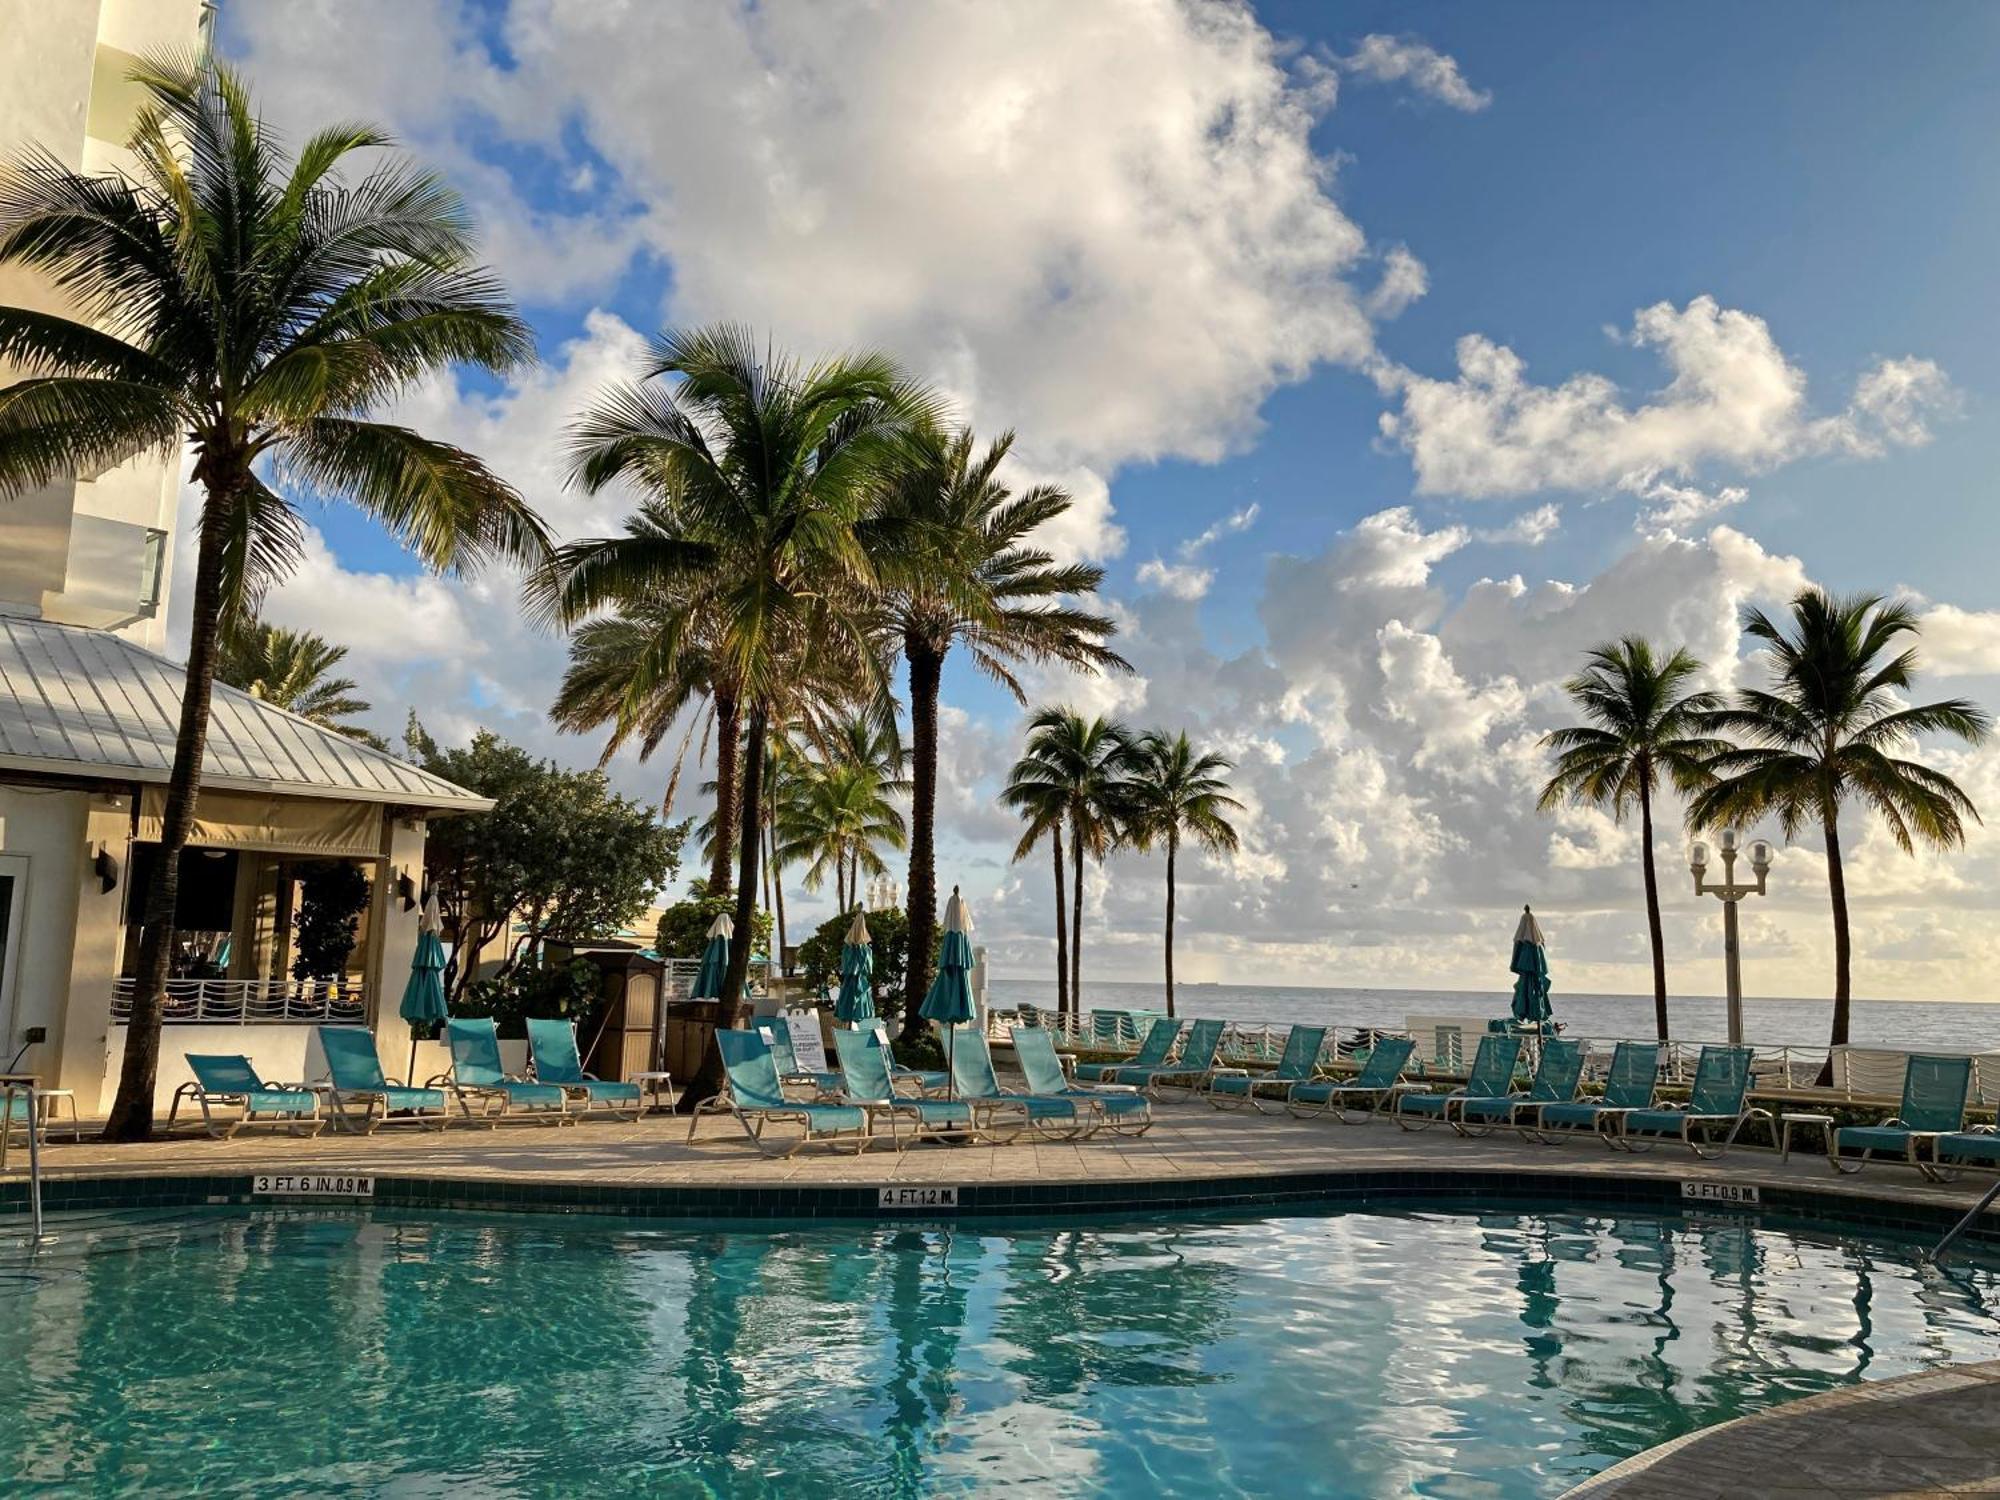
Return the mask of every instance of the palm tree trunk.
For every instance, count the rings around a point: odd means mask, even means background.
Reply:
[[[784,972],[784,954],[788,945],[786,920],[782,889],[783,881],[782,866],[775,860],[775,841],[772,867],[773,906],[776,926],[780,973]]]
[[[1640,784],[1640,802],[1642,826],[1642,856],[1643,878],[1652,961],[1657,1039],[1663,1042],[1669,1038],[1669,1024],[1662,921],[1660,911],[1654,852],[1654,835],[1649,786],[1643,778]]]
[[[1175,883],[1177,836],[1170,831],[1167,841],[1165,937],[1164,942],[1166,1013],[1171,1020],[1175,1015],[1174,966]]]
[[[1834,928],[1835,954],[1835,990],[1830,1045],[1837,1046],[1847,1044],[1849,1037],[1851,989],[1851,943],[1843,861],[1837,826],[1837,810],[1829,809],[1823,817],[1830,896]],[[1831,1063],[1829,1058],[1828,1075],[1829,1083]]]
[[[196,811],[220,632],[222,571],[226,528],[219,522],[231,504],[232,487],[210,483],[201,527],[192,608],[192,627],[175,752],[164,804],[162,832],[146,895],[134,993],[117,1093],[102,1136],[107,1141],[142,1141],[151,1138],[165,992],[175,932],[179,866]]]
[[[738,751],[740,728],[740,705],[732,694],[719,691],[714,694],[714,710],[716,721],[716,790],[715,833],[708,880],[708,894],[725,896],[731,893],[731,856],[735,838],[738,804]]]
[[[767,717],[763,704],[755,704],[750,711],[743,763],[740,807],[742,824],[738,837],[738,867],[735,891],[734,930],[718,1008],[721,1024],[732,1028],[741,1024],[744,1012],[742,998],[754,936],[760,841],[762,776]],[[691,1081],[683,1102],[691,1105],[718,1094],[724,1078],[719,1049],[711,1047],[705,1052],[699,1073]]]
[[[905,1026],[912,1029],[920,1024],[920,1008],[930,982],[930,962],[936,927],[937,907],[934,837],[937,766],[937,711],[944,655],[913,634],[906,634],[904,645],[908,665],[912,732],[912,786],[907,905],[908,935],[904,1001]]]
[[[1059,1015],[1069,1015],[1071,1010],[1068,976],[1068,940],[1065,907],[1064,853],[1060,823],[1051,826],[1051,841],[1053,860],[1054,886],[1057,1011]]]
[[[1080,1018],[1082,1012],[1082,994],[1080,972],[1081,942],[1083,904],[1084,848],[1079,828],[1073,819],[1071,830],[1072,898],[1072,915],[1070,939],[1070,985],[1073,1008]]]

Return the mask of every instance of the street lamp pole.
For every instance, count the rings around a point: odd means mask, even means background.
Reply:
[[[1723,902],[1725,914],[1725,962],[1727,1042],[1739,1046],[1743,1040],[1741,963],[1737,906],[1744,896],[1766,894],[1767,876],[1773,860],[1772,846],[1765,840],[1753,840],[1747,848],[1755,883],[1737,883],[1734,877],[1739,835],[1735,829],[1723,829],[1718,838],[1723,866],[1723,880],[1715,885],[1705,879],[1711,853],[1705,841],[1697,840],[1690,845],[1689,864],[1697,895],[1712,894]]]

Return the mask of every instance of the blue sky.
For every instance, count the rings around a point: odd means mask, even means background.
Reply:
[[[1985,6],[1347,4],[872,7],[708,4],[584,14],[535,0],[477,5],[225,5],[222,36],[286,126],[353,114],[384,119],[464,188],[539,332],[548,368],[505,387],[467,383],[419,393],[408,413],[484,450],[572,535],[616,518],[559,492],[559,419],[665,320],[736,317],[803,348],[879,342],[956,394],[981,430],[1019,424],[1023,475],[1071,482],[1086,522],[1057,544],[1103,562],[1139,675],[1121,684],[1037,683],[1047,695],[1197,731],[1244,763],[1250,852],[1191,874],[1184,966],[1281,981],[1476,983],[1500,912],[1527,896],[1557,912],[1584,988],[1643,986],[1632,830],[1524,812],[1574,653],[1624,628],[1688,641],[1726,683],[1752,676],[1733,618],[1808,582],[1919,593],[1949,690],[1990,696],[2000,653],[1992,554],[1995,180],[1980,158],[1994,133],[2000,15]],[[391,728],[413,700],[452,732],[481,720],[573,760],[593,753],[539,725],[561,648],[521,632],[504,579],[471,588],[428,580],[362,523],[326,513],[323,551],[272,610],[354,641],[356,667]],[[965,869],[1004,965],[1039,973],[1048,941],[1041,868],[1012,869],[990,791],[1015,747],[1016,709],[956,665],[945,857]],[[1897,929],[1862,966],[1864,992],[1948,996],[1988,990],[1983,841],[1953,861],[1912,865],[1864,843],[1856,875]],[[1765,993],[1814,993],[1825,984],[1824,881],[1808,844],[1780,866],[1789,893],[1761,915]],[[1146,977],[1157,968],[1157,869],[1129,856],[1092,881],[1092,924],[1105,977]],[[1679,947],[1702,950],[1714,918],[1687,895],[1668,914]],[[653,792],[660,772],[620,762],[620,784]],[[2000,775],[1982,753],[1951,765],[1976,784]],[[377,628],[399,609],[425,628]]]

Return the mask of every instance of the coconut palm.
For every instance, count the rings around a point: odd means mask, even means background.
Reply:
[[[1016,852],[1017,860],[1053,826],[1066,830],[1071,864],[1071,909],[1069,923],[1068,1003],[1074,1012],[1082,1012],[1080,971],[1084,864],[1086,856],[1102,861],[1116,843],[1128,812],[1124,779],[1132,763],[1132,736],[1123,726],[1099,716],[1088,718],[1068,707],[1041,708],[1031,719],[1025,754],[1016,763],[1002,792],[1002,801],[1022,814],[1030,828]]]
[[[1073,502],[1066,491],[1051,485],[1035,485],[1016,495],[997,477],[1014,441],[1008,432],[979,452],[969,429],[921,431],[910,444],[877,513],[863,529],[864,542],[878,561],[888,625],[907,663],[912,731],[912,824],[907,895],[911,954],[930,953],[937,907],[934,839],[938,758],[937,711],[944,665],[954,645],[961,645],[975,666],[1026,703],[1015,668],[1024,662],[1057,663],[1090,671],[1128,666],[1103,643],[1116,629],[1110,617],[1084,610],[1071,601],[1096,591],[1104,570],[1083,564],[1062,564],[1033,542],[1036,533],[1063,515]],[[905,971],[904,1012],[914,1025],[931,977],[925,963],[912,962]]]
[[[1607,808],[1618,823],[1636,806],[1640,822],[1640,855],[1652,962],[1657,1038],[1668,1039],[1667,983],[1654,848],[1655,796],[1667,785],[1687,796],[1709,783],[1708,760],[1730,746],[1713,735],[1712,716],[1723,701],[1713,692],[1689,688],[1704,668],[1683,648],[1664,656],[1642,637],[1630,636],[1589,651],[1585,668],[1565,684],[1565,690],[1588,723],[1553,731],[1541,743],[1556,755],[1554,772],[1542,790],[1539,805],[1545,811],[1564,803]]]
[[[341,174],[349,156],[390,144],[375,128],[345,124],[309,136],[291,158],[258,119],[244,83],[226,67],[151,60],[130,74],[145,99],[130,134],[131,176],[79,174],[36,147],[0,167],[0,262],[38,271],[63,292],[78,316],[0,307],[0,356],[30,373],[0,392],[0,496],[12,496],[151,451],[170,456],[189,441],[200,502],[187,672],[158,855],[151,867],[127,1046],[106,1137],[122,1140],[149,1136],[180,859],[194,818],[219,640],[299,558],[303,536],[293,492],[355,504],[436,569],[463,570],[495,557],[533,562],[546,554],[546,533],[522,498],[462,449],[365,415],[412,383],[458,361],[501,372],[531,356],[531,337],[496,281],[474,263],[467,218],[457,197],[437,177],[392,157],[353,182]]]
[[[349,651],[311,632],[295,631],[254,620],[239,622],[222,640],[216,671],[216,679],[350,738],[381,748],[387,748],[381,737],[360,726],[341,722],[351,716],[369,711],[371,704],[354,696],[358,687],[352,679],[331,675]]]
[[[855,696],[879,693],[883,675],[868,616],[875,571],[854,533],[903,434],[931,416],[929,398],[904,383],[892,363],[876,355],[843,357],[808,366],[760,347],[745,329],[722,326],[656,338],[637,382],[612,387],[577,421],[572,434],[572,481],[591,493],[620,480],[638,482],[657,504],[645,529],[566,544],[530,590],[533,610],[570,623],[658,590],[684,599],[738,690],[745,719],[738,798],[736,922],[724,993],[739,997],[746,979],[763,830],[765,744],[771,725],[802,715],[817,683],[844,683]],[[654,650],[666,665],[694,641],[686,623],[664,630]],[[695,1083],[697,1096],[720,1083],[713,1057]]]
[[[1234,764],[1216,753],[1197,753],[1185,732],[1171,735],[1156,729],[1139,737],[1130,747],[1130,767],[1121,794],[1126,839],[1142,851],[1163,844],[1167,856],[1164,943],[1166,1008],[1169,1018],[1175,1014],[1173,953],[1176,907],[1176,864],[1181,841],[1186,836],[1211,853],[1232,853],[1239,847],[1239,836],[1227,816],[1244,805],[1230,794],[1225,776]]]
[[[781,815],[784,838],[775,856],[786,863],[806,862],[805,885],[810,891],[821,888],[830,870],[835,880],[837,905],[844,912],[857,901],[862,875],[884,875],[888,868],[877,851],[881,846],[901,850],[907,841],[907,826],[877,774],[870,767],[838,761],[830,764],[814,764],[802,773],[797,789]]]
[[[1954,698],[1916,707],[1906,703],[1917,673],[1917,616],[1907,604],[1873,595],[1836,596],[1812,587],[1792,599],[1788,622],[1774,621],[1759,609],[1745,610],[1743,629],[1762,645],[1772,673],[1769,689],[1741,689],[1714,723],[1744,743],[1717,756],[1709,765],[1717,779],[1691,803],[1690,818],[1697,828],[1742,823],[1774,815],[1787,842],[1814,826],[1824,839],[1835,939],[1835,987],[1831,1044],[1848,1041],[1851,991],[1851,943],[1839,819],[1842,803],[1854,797],[1883,821],[1900,850],[1912,854],[1917,843],[1944,850],[1962,845],[1966,820],[1979,821],[1975,806],[1951,777],[1901,755],[1923,734],[1946,734],[1976,744],[1991,730],[1991,716],[1969,700]]]
[[[713,813],[702,825],[710,893],[729,894],[736,808],[736,756],[740,723],[737,689],[706,630],[711,622],[685,599],[656,591],[620,602],[612,612],[581,623],[570,637],[568,665],[550,714],[560,728],[579,734],[610,727],[599,768],[636,737],[640,761],[648,760],[678,723],[685,723],[662,800],[663,815],[671,812],[686,754],[698,727],[714,736],[716,776],[701,789],[713,798]],[[667,524],[654,509],[644,506],[627,522],[628,530],[641,535]],[[687,711],[701,702],[707,705],[705,718]]]

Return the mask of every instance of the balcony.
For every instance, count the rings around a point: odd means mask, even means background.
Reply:
[[[364,984],[331,985],[317,980],[199,979],[169,979],[166,988],[165,1021],[169,1024],[363,1024],[368,1018],[368,998]],[[111,1017],[115,1025],[129,1022],[136,980],[123,977],[114,982]]]

